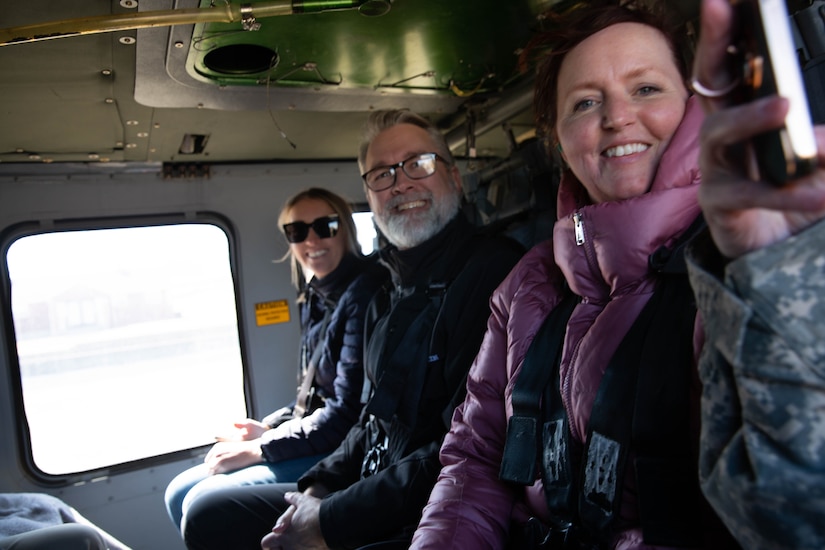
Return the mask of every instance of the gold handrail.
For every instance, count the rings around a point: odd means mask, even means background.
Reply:
[[[345,9],[360,9],[366,5],[370,5],[371,11],[361,11],[368,15],[380,15],[374,8],[375,1],[364,0],[271,0],[256,3],[236,4],[226,3],[205,8],[191,8],[164,10],[86,17],[15,27],[0,29],[0,46],[10,45],[99,33],[154,27],[201,23],[230,23],[284,15]]]

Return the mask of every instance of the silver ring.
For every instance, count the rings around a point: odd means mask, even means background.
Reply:
[[[702,84],[696,76],[692,76],[689,82],[689,88],[697,95],[710,99],[714,99],[726,96],[739,86],[741,79],[736,79],[728,85],[721,89],[717,90],[711,89]]]

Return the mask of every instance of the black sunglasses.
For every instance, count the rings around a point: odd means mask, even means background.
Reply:
[[[303,242],[307,237],[311,227],[319,238],[324,239],[333,237],[338,233],[339,225],[339,218],[337,214],[320,217],[309,223],[298,221],[282,225],[286,238],[289,243],[298,243]]]

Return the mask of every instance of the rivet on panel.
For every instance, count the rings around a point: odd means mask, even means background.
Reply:
[[[131,45],[136,43],[136,39],[134,37],[130,36],[124,36],[118,39],[121,44],[127,45]]]

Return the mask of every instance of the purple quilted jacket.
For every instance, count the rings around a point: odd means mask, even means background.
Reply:
[[[674,242],[698,215],[698,135],[703,113],[691,97],[684,118],[661,161],[658,173],[649,193],[627,200],[593,205],[584,199],[584,188],[569,173],[563,178],[558,197],[558,216],[552,240],[536,246],[523,258],[493,295],[488,330],[469,376],[467,398],[454,414],[452,426],[441,449],[442,470],[413,541],[412,549],[503,549],[511,521],[547,515],[540,481],[528,488],[515,488],[498,480],[498,474],[508,419],[512,414],[511,393],[526,352],[541,323],[560,300],[560,288],[565,278],[573,292],[582,297],[568,324],[560,370],[561,392],[574,439],[583,441],[590,412],[605,366],[650,296],[655,284],[648,271],[648,256],[659,247]],[[639,529],[631,528],[619,534],[614,546],[621,549],[644,548]],[[622,518],[631,524],[638,523],[634,490],[626,485],[622,503]],[[576,245],[575,218],[580,216],[585,244]],[[702,339],[694,335],[697,353]]]

